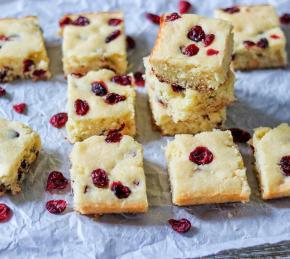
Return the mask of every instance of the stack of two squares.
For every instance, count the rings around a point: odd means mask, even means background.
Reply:
[[[176,13],[162,15],[159,34],[152,52],[149,58],[145,58],[144,62],[146,71],[146,85],[149,96],[149,100],[152,111],[155,124],[163,135],[172,135],[182,133],[189,133],[193,134],[198,132],[210,130],[217,127],[221,127],[226,117],[226,107],[230,105],[234,100],[234,87],[235,77],[233,73],[230,69],[233,47],[233,40],[232,27],[229,22],[217,19],[211,19],[191,14],[180,15]]]

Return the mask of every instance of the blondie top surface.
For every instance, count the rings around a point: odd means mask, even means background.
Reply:
[[[72,162],[71,175],[74,194],[74,208],[78,211],[84,214],[107,213],[134,212],[143,212],[147,211],[148,205],[147,201],[145,177],[143,167],[143,153],[142,146],[129,136],[123,136],[119,142],[113,143],[108,142],[105,136],[94,136],[84,141],[75,144],[70,157]]]

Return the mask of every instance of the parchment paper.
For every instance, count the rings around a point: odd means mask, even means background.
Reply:
[[[257,185],[252,169],[253,159],[246,146],[240,146],[248,169],[248,177],[253,193],[250,203],[200,206],[194,206],[182,208],[172,206],[164,155],[164,148],[169,138],[162,137],[156,132],[152,131],[146,93],[144,89],[138,89],[137,107],[138,141],[144,145],[145,155],[145,169],[150,209],[147,215],[106,215],[97,220],[80,215],[72,211],[72,195],[68,192],[64,194],[52,195],[44,191],[48,173],[54,170],[62,171],[68,178],[70,165],[68,157],[72,147],[66,139],[65,129],[60,130],[53,128],[48,122],[53,114],[66,110],[66,82],[63,78],[61,59],[61,40],[57,35],[58,19],[65,13],[117,10],[121,9],[125,12],[127,33],[135,38],[138,47],[128,55],[132,71],[143,70],[142,57],[149,54],[154,42],[158,27],[152,24],[144,18],[144,11],[159,13],[177,10],[178,0],[106,0],[0,0],[0,17],[35,15],[39,16],[47,43],[54,77],[50,81],[33,83],[29,81],[18,81],[11,84],[3,84],[9,94],[8,98],[0,98],[0,116],[5,118],[19,120],[30,125],[41,134],[43,146],[39,159],[33,168],[34,173],[25,182],[23,192],[16,196],[1,197],[0,201],[9,205],[15,213],[10,221],[0,225],[0,258],[153,258],[192,257],[211,254],[224,249],[237,248],[290,239],[290,198],[264,202],[258,196]],[[249,129],[260,126],[275,126],[283,121],[290,122],[290,84],[289,67],[285,70],[280,69],[242,73],[237,72],[236,93],[238,100],[229,110],[227,125]],[[202,15],[211,16],[215,7],[226,7],[238,3],[262,3],[268,1],[191,0],[195,12]],[[167,224],[168,218],[188,218],[194,227],[188,234],[181,235],[173,231]],[[54,215],[47,212],[45,208],[46,201],[52,199],[66,199],[69,203],[69,207],[64,215]],[[277,7],[279,14],[290,11],[290,0],[270,0],[269,3]],[[19,115],[12,111],[12,104],[24,102],[28,104],[28,115]],[[284,26],[289,41],[290,27]]]

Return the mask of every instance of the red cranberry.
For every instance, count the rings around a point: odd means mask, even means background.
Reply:
[[[23,61],[23,73],[29,72],[34,65],[34,61],[29,59],[27,59]]]
[[[54,171],[50,173],[47,180],[46,190],[49,191],[56,190],[61,190],[66,188],[68,184],[68,180],[64,177],[62,173],[57,171]]]
[[[74,22],[73,20],[73,25],[78,26],[85,26],[89,24],[90,24],[90,23],[89,19],[83,16],[79,16]]]
[[[4,35],[0,35],[0,41],[9,41],[9,38]]]
[[[110,105],[117,104],[119,102],[126,100],[126,96],[121,95],[114,93],[109,93],[105,98],[105,103],[110,104]]]
[[[255,42],[248,40],[244,40],[246,41],[243,41],[244,46],[248,48],[255,46],[257,44]]]
[[[6,94],[6,90],[4,88],[0,87],[0,97],[7,95]]]
[[[41,79],[45,79],[46,77],[46,71],[42,69],[38,69],[33,72],[33,76]]]
[[[171,87],[174,92],[179,92],[177,93],[182,92],[186,89],[176,84],[172,84]]]
[[[24,112],[26,108],[26,104],[24,103],[18,103],[20,104],[13,105],[13,107],[14,111],[21,114],[24,113]]]
[[[182,54],[189,56],[193,56],[198,54],[199,50],[198,46],[195,45],[195,44],[191,44],[187,46],[182,48],[181,49]]]
[[[126,36],[126,46],[127,50],[130,50],[135,48],[136,44],[134,39],[130,36]]]
[[[233,141],[236,143],[244,143],[248,142],[251,138],[251,137],[250,133],[244,130],[237,128],[232,128],[228,129],[230,130],[233,137]]]
[[[191,225],[190,221],[184,218],[179,220],[172,219],[168,220],[168,222],[171,226],[173,230],[179,233],[185,233],[189,231],[191,227]]]
[[[0,203],[0,223],[5,222],[10,219],[12,212],[11,210],[6,204]]]
[[[65,200],[51,200],[46,203],[46,208],[50,213],[55,214],[61,214],[66,209],[67,203]]]
[[[240,12],[240,8],[237,6],[232,6],[234,7],[230,7],[222,9],[223,11],[228,13],[231,14],[235,13]]]
[[[83,100],[79,99],[77,99],[74,104],[75,110],[77,115],[83,116],[87,114],[89,110],[89,106],[87,102]]]
[[[65,25],[73,24],[73,22],[71,18],[67,16],[64,17],[59,20],[59,26],[62,27],[67,26]]]
[[[198,42],[199,42],[205,39],[205,33],[201,26],[197,25],[193,27],[189,30],[189,31],[187,35],[188,38],[193,41]]]
[[[117,198],[120,199],[128,198],[131,193],[131,189],[130,191],[129,187],[125,186],[119,181],[117,182],[113,182],[111,185],[111,189],[114,193]]]
[[[147,19],[151,21],[153,23],[159,25],[160,23],[160,16],[157,15],[152,13],[146,13],[145,15]]]
[[[109,143],[116,143],[120,142],[123,136],[120,132],[122,131],[125,126],[125,124],[122,124],[120,128],[118,129],[114,129],[109,131],[105,139],[106,142]]]
[[[114,40],[121,35],[121,31],[120,30],[116,30],[114,31],[106,37],[105,42],[108,43]]]
[[[142,72],[136,72],[133,74],[134,78],[135,85],[142,87],[145,85],[145,80],[144,80]]]
[[[280,18],[280,22],[283,24],[290,24],[290,13],[284,13]]]
[[[197,147],[191,152],[189,156],[189,160],[197,164],[198,165],[203,165],[211,163],[213,160],[213,156],[212,152],[205,147],[200,146],[198,147]]]
[[[91,83],[92,87],[91,89],[93,93],[97,96],[105,96],[108,92],[106,84],[102,81],[96,81]]]
[[[216,55],[220,52],[218,50],[212,49],[208,49],[206,53],[207,53],[208,56],[211,56]]]
[[[100,188],[104,188],[108,187],[109,183],[109,179],[105,170],[101,169],[97,169],[93,171],[92,170],[91,176],[93,183],[96,187]]]
[[[280,39],[281,37],[279,35],[273,34],[269,36],[271,37],[269,38],[276,39]]]
[[[115,18],[111,18],[110,20],[109,18],[108,25],[112,26],[116,26],[120,25],[123,21],[122,19]]]
[[[111,81],[117,84],[125,86],[127,85],[131,85],[131,77],[127,75],[118,75],[113,77],[112,77]]]
[[[171,14],[166,16],[165,19],[166,22],[173,21],[182,17],[177,13],[173,13]]]
[[[280,167],[283,172],[286,176],[290,176],[290,155],[286,156],[283,156],[280,161]]]
[[[266,38],[262,38],[257,42],[257,46],[264,49],[265,47],[266,49],[269,45],[269,43],[267,39]]]
[[[179,13],[182,14],[186,13],[190,10],[192,6],[189,2],[184,0],[180,0],[179,3]]]
[[[60,128],[64,127],[68,119],[68,117],[67,113],[63,112],[55,114],[51,117],[49,123],[50,121],[50,124],[56,128]]]
[[[213,34],[206,34],[204,39],[203,42],[205,47],[209,47],[207,46],[211,45],[215,38],[215,35]]]

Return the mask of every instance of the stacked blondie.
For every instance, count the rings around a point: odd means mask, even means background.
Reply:
[[[234,101],[234,87],[235,77],[230,68],[233,46],[233,41],[232,26],[228,22],[217,19],[210,19],[192,14],[188,14],[180,15],[176,13],[162,15],[161,20],[159,34],[152,52],[149,58],[144,58],[144,62],[146,73],[146,85],[149,96],[149,100],[152,111],[155,124],[163,135],[172,135],[180,133],[195,133],[208,130],[222,126],[226,116],[226,107]]]

